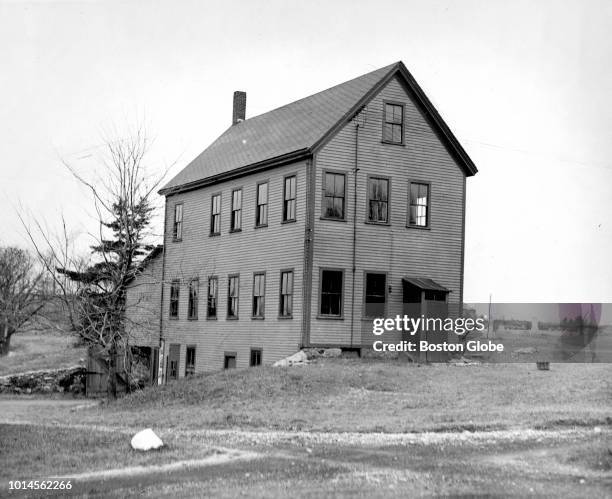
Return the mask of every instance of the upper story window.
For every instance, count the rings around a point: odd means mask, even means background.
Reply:
[[[424,183],[411,182],[409,193],[410,198],[409,203],[409,216],[408,225],[414,227],[429,227],[430,213],[429,214],[430,192],[430,184]]]
[[[296,221],[296,175],[285,177],[284,182],[283,207],[283,222],[292,221]]]
[[[174,211],[173,234],[173,240],[178,241],[182,240],[183,213],[183,204],[179,203],[174,206]]]
[[[228,279],[228,289],[227,312],[227,317],[237,319],[238,317],[239,295],[239,275],[230,275]]]
[[[404,140],[404,105],[399,103],[384,103],[383,139],[384,142],[399,144],[403,144]]]
[[[265,273],[254,273],[253,290],[252,316],[255,318],[264,318],[265,314]]]
[[[217,317],[218,286],[218,277],[210,277],[208,281],[207,302],[207,319],[216,319]]]
[[[192,279],[189,283],[189,288],[188,311],[188,319],[198,319],[198,308],[199,286],[199,279]]]
[[[385,314],[386,292],[386,274],[370,273],[366,273],[365,280],[365,306],[364,315],[367,317],[383,317]]]
[[[242,189],[237,189],[232,192],[231,217],[231,222],[230,231],[241,231],[241,222],[242,200]]]
[[[216,194],[211,197],[211,208],[210,231],[210,235],[216,235],[220,234],[220,230],[221,224],[220,225],[221,209],[221,194]]]
[[[282,317],[292,317],[293,295],[293,278],[294,276],[293,271],[283,271],[281,274],[279,314]]]
[[[257,184],[256,214],[256,222],[255,220],[256,227],[267,226],[268,220],[268,182],[264,183]]]
[[[373,222],[386,223],[389,221],[388,212],[389,188],[389,180],[385,178],[370,177],[368,180],[368,221]]]
[[[339,219],[344,220],[345,216],[345,175],[341,173],[328,172],[324,172],[323,187],[322,217],[326,218]]]
[[[173,280],[171,284],[170,293],[169,316],[172,318],[178,318],[179,310],[179,304],[180,280]]]
[[[342,315],[343,287],[343,270],[321,270],[320,297],[320,316],[341,317]]]

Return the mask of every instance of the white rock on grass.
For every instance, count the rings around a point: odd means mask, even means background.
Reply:
[[[273,367],[286,367],[294,365],[302,365],[308,363],[308,359],[306,353],[303,351],[299,351],[294,354],[284,359],[279,360],[273,364]]]
[[[131,445],[133,449],[138,450],[147,451],[153,449],[158,449],[164,445],[161,439],[154,433],[152,429],[148,428],[135,434],[131,441]]]

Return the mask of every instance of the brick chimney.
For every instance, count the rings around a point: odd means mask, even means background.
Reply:
[[[240,122],[245,120],[246,110],[246,92],[242,91],[235,91],[233,98],[233,107],[232,126]]]

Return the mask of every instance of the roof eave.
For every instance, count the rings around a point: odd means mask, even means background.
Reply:
[[[303,148],[279,156],[243,166],[239,168],[226,172],[208,177],[195,181],[175,186],[162,188],[157,192],[161,195],[167,196],[196,189],[253,173],[307,159],[312,156],[312,152],[310,148]]]

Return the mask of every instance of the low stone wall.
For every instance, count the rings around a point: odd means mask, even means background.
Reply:
[[[83,366],[74,366],[72,367],[59,369],[34,371],[4,376],[0,377],[0,393],[20,394],[61,393],[71,393],[77,395],[85,395],[86,368]]]

